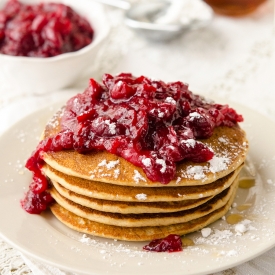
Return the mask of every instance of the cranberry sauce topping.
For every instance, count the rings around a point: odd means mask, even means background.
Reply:
[[[202,162],[210,160],[213,156],[213,152],[197,139],[207,138],[211,136],[215,127],[221,125],[231,126],[244,119],[233,110],[226,105],[210,103],[203,98],[190,92],[187,85],[181,82],[166,83],[149,79],[143,76],[135,77],[130,74],[123,73],[114,77],[108,74],[104,74],[102,86],[91,78],[90,84],[85,92],[74,97],[68,101],[61,122],[61,128],[71,134],[67,148],[72,145],[74,150],[83,153],[94,149],[99,150],[104,150],[122,157],[133,164],[142,168],[150,180],[167,184],[175,177],[176,163],[183,160],[190,160],[196,162]]]
[[[9,55],[18,56],[41,57],[49,57],[58,55],[63,53],[76,51],[91,43],[94,32],[88,21],[79,15],[71,8],[63,4],[51,3],[43,3],[36,5],[28,5],[21,3],[16,0],[9,0],[0,12],[0,53]]]
[[[130,74],[123,73],[115,76],[106,73],[103,77],[103,85],[91,79],[88,88],[82,93],[70,99],[65,106],[61,120],[61,132],[54,136],[41,141],[36,150],[26,163],[26,167],[34,173],[33,181],[30,188],[34,194],[39,194],[47,189],[47,181],[41,173],[40,167],[43,162],[41,158],[41,152],[56,151],[71,149],[84,153],[94,150],[104,150],[122,157],[133,164],[142,168],[150,180],[167,184],[175,177],[176,163],[185,160],[190,160],[196,162],[204,162],[209,160],[213,157],[213,153],[208,147],[197,139],[210,138],[215,127],[222,125],[230,127],[243,120],[242,116],[237,114],[234,110],[225,105],[216,104],[208,102],[203,98],[190,92],[187,85],[181,82],[166,83],[149,79],[143,76],[135,77]]]
[[[175,252],[182,251],[182,242],[180,236],[175,234],[171,234],[166,237],[162,239],[156,239],[152,241],[147,245],[144,246],[143,249],[148,251],[161,252]]]
[[[25,196],[25,197],[21,202],[22,207],[29,213],[32,214],[39,214],[43,211],[47,209],[48,205],[49,205],[54,201],[50,194],[49,193],[44,191],[39,194],[34,194],[30,188]]]
[[[61,132],[54,137],[47,139],[41,141],[32,155],[27,161],[25,166],[31,171],[33,172],[33,178],[28,191],[24,198],[21,202],[22,207],[28,212],[32,214],[38,214],[45,210],[53,201],[53,199],[49,193],[47,192],[48,184],[47,178],[43,175],[41,171],[41,167],[44,162],[40,156],[40,152],[51,151],[56,151],[68,148],[72,148],[71,135],[65,132],[63,133]]]

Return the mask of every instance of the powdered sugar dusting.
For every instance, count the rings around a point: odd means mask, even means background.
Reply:
[[[102,177],[113,177],[117,179],[119,177],[120,173],[120,169],[115,167],[121,162],[119,160],[111,161],[108,162],[106,159],[104,159],[96,166],[99,168],[94,168],[96,169],[90,171],[90,178],[93,179],[97,176],[97,177],[101,176]],[[108,171],[110,172],[106,172],[106,170]],[[115,168],[117,169],[114,169]],[[113,171],[110,171],[111,170]]]
[[[210,173],[215,173],[227,170],[228,166],[231,162],[230,158],[224,157],[214,156],[209,162],[208,160],[209,165],[191,165],[186,168],[186,171],[182,171],[182,175],[180,176],[187,178],[192,178],[196,180],[203,180],[207,179],[207,173],[212,172]]]
[[[120,174],[120,170],[119,169],[115,169],[114,172],[114,177],[117,179]]]
[[[241,234],[241,235],[247,231],[247,229],[245,225],[243,224],[238,224],[235,226],[235,230],[237,234]]]
[[[214,155],[212,159],[209,161],[210,165],[209,170],[213,173],[219,172],[222,171],[227,170],[228,166],[229,163],[230,165],[231,160],[229,158],[225,157],[219,157]]]
[[[219,142],[224,143],[228,143],[228,139],[224,137],[220,137],[218,138]]]
[[[193,112],[189,114],[190,118],[190,121],[193,121],[195,118],[198,119],[202,117],[201,114],[200,114],[197,112]]]
[[[115,135],[116,133],[116,124],[114,122],[110,122],[110,120],[105,120],[105,124],[109,126],[109,130],[111,134]]]
[[[194,148],[196,144],[196,140],[194,139],[188,139],[186,140],[181,140],[181,143],[183,143],[188,147]]]
[[[143,201],[147,199],[147,195],[143,193],[139,194],[138,193],[135,197],[136,199],[141,200]]]
[[[160,170],[161,173],[165,173],[166,169],[166,164],[164,160],[162,159],[158,159],[157,158],[156,163],[161,165],[162,166]]]
[[[98,167],[100,167],[104,166],[109,170],[114,168],[119,164],[119,160],[114,161],[110,161],[108,162],[105,160],[101,161],[98,165]]]
[[[50,128],[56,129],[59,125],[59,116],[63,116],[64,110],[66,109],[62,108],[61,108],[59,112],[55,113],[47,123],[47,126],[52,127]]]
[[[196,244],[203,244],[216,245],[222,243],[226,243],[230,241],[231,236],[233,236],[233,232],[232,234],[231,230],[225,229],[227,230],[222,230],[214,229],[214,232],[211,234],[209,234],[204,237],[198,237],[195,241]]]
[[[141,180],[145,182],[148,181],[136,170],[134,170],[134,174],[133,178],[136,183],[139,183],[140,179]]]
[[[170,103],[174,105],[176,105],[176,101],[171,97],[167,97],[165,100],[165,102]]]
[[[204,172],[207,170],[208,170],[208,168],[203,166],[197,165],[195,166],[188,166],[186,170],[186,175],[187,173],[188,178],[194,178],[196,180],[200,180],[206,178],[206,176]],[[184,177],[184,173],[182,176]]]
[[[202,237],[206,238],[207,237],[211,234],[212,230],[212,229],[208,227],[209,228],[203,228],[201,231]]]
[[[144,158],[146,159],[142,159],[142,163],[147,167],[149,167],[153,164],[151,164],[151,159],[149,158]]]

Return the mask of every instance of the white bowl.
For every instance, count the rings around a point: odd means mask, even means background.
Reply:
[[[44,58],[11,56],[0,54],[0,92],[33,93],[40,94],[64,88],[69,86],[76,82],[87,70],[92,71],[94,60],[98,52],[108,35],[110,28],[108,21],[105,14],[103,6],[90,0],[44,0],[42,2],[51,2],[62,3],[71,7],[78,13],[86,18],[90,23],[94,30],[94,38],[91,44],[75,52],[67,53],[52,57]],[[31,4],[39,4],[42,0],[21,0],[20,2]],[[6,0],[0,0],[0,9],[3,7]]]

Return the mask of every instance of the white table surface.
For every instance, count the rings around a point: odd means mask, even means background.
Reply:
[[[274,30],[275,26],[274,11],[274,1],[270,0],[251,15],[240,18],[232,18],[215,15],[213,22],[205,29],[186,33],[181,37],[168,43],[154,43],[143,39],[124,26],[122,22],[122,11],[111,8],[106,9],[112,26],[112,30],[108,43],[102,50],[97,60],[95,73],[91,77],[98,79],[104,73],[131,72],[136,75],[142,74],[155,78],[159,78],[167,81],[180,80],[190,84],[190,89],[199,93],[227,98],[247,106],[264,115],[269,117],[275,121],[275,55]],[[0,83],[0,134],[4,132],[8,127],[24,116],[40,108],[60,100],[65,100],[75,93],[77,88],[80,93],[87,84],[87,79],[82,79],[71,88],[60,91],[53,91],[43,95],[22,94],[7,90],[4,83]],[[42,264],[27,258],[4,241],[0,239],[0,275],[7,275],[13,274],[20,275],[32,274],[36,275],[57,274],[70,274]],[[255,259],[234,268],[217,273],[226,275],[241,274],[274,274],[275,264],[275,247],[269,251]]]

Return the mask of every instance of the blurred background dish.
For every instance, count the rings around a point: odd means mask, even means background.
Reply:
[[[108,35],[110,27],[103,8],[100,4],[87,0],[61,0],[49,1],[47,0],[43,3],[51,2],[58,3],[62,3],[70,7],[81,16],[87,19],[94,31],[92,42],[88,45],[74,52],[68,52],[49,57],[39,57],[17,56],[13,56],[5,54],[0,54],[0,83],[9,91],[13,91],[21,93],[30,93],[41,94],[50,91],[70,86],[83,75],[83,72],[92,72],[94,61],[98,52]],[[35,5],[41,3],[41,0],[23,1],[21,2]],[[0,0],[0,10],[5,5],[6,1]]]
[[[203,0],[213,8],[215,12],[223,15],[234,16],[241,16],[252,13],[253,12],[262,4],[268,0]]]
[[[92,0],[94,1],[102,3],[125,10],[124,19],[125,24],[139,35],[149,40],[160,41],[168,41],[180,37],[181,35],[189,30],[197,29],[206,26],[211,22],[213,15],[212,8],[201,0],[163,0],[137,1],[133,2],[122,0]]]
[[[213,12],[210,6],[209,6],[200,0],[172,0],[166,1],[154,0],[156,1],[138,2],[131,6],[131,8],[126,11],[125,18],[125,24],[140,34],[148,39],[156,41],[168,41],[179,37],[183,34],[191,30],[198,29],[207,26],[211,21],[213,16]]]

